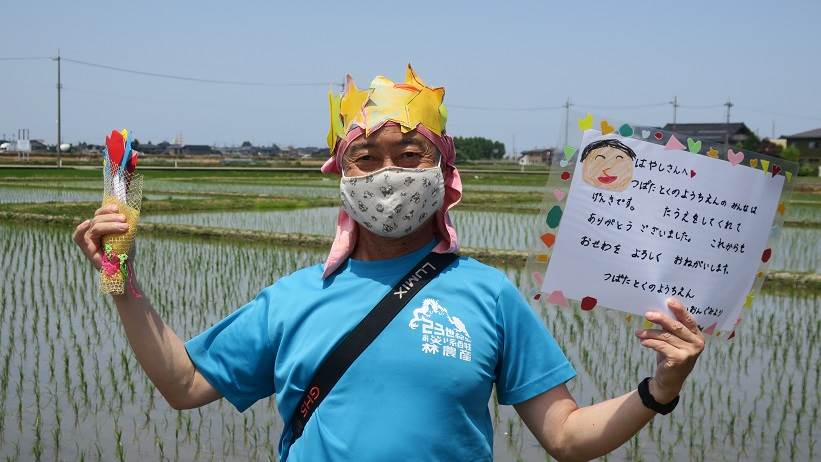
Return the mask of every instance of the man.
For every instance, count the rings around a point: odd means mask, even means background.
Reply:
[[[224,396],[240,411],[274,392],[286,426],[279,444],[280,459],[291,461],[346,460],[492,460],[492,426],[487,404],[494,384],[501,404],[512,404],[545,449],[559,460],[585,460],[608,453],[636,434],[666,403],[674,402],[703,347],[703,335],[680,303],[672,300],[667,305],[678,320],[651,311],[646,317],[662,328],[637,331],[641,344],[658,352],[658,368],[648,388],[580,409],[564,385],[576,373],[549,333],[504,274],[469,258],[458,258],[418,293],[351,365],[311,416],[298,440],[292,434],[291,419],[321,361],[400,279],[428,253],[457,252],[459,242],[447,212],[462,198],[452,139],[445,134],[444,89],[425,86],[409,66],[404,84],[377,77],[367,90],[358,90],[349,77],[343,96],[331,96],[331,127],[328,140],[332,155],[321,170],[341,174],[341,202],[336,236],[325,264],[302,269],[263,289],[254,300],[184,344],[159,317],[147,298],[129,294],[114,297],[131,346],[140,364],[169,403],[176,409],[196,408]],[[75,240],[90,260],[99,268],[101,236],[128,229],[114,209],[103,208],[75,230]]]

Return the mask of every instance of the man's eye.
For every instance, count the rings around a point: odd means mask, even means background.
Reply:
[[[597,154],[595,158],[598,159],[598,158],[605,159],[605,156],[604,156],[600,154],[598,156]]]
[[[361,156],[356,159],[357,162],[365,161],[369,161],[373,160],[373,157],[369,155],[363,155],[365,156]]]
[[[406,158],[415,157],[421,156],[420,155],[420,154],[416,152],[412,152],[408,151],[403,153],[402,156]]]

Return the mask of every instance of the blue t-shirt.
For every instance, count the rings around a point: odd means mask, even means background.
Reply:
[[[276,393],[278,410],[286,423],[279,444],[280,459],[291,462],[356,460],[361,461],[491,461],[493,432],[488,404],[494,382],[500,404],[518,404],[573,378],[576,373],[550,334],[504,273],[470,258],[460,257],[412,299],[399,314],[349,368],[310,418],[301,437],[289,448],[291,417],[308,383],[323,358],[434,245],[435,240],[422,249],[397,258],[374,261],[350,260],[326,281],[322,279],[322,264],[297,271],[261,291],[255,299],[185,344],[188,353],[199,372],[241,412],[258,400]]]

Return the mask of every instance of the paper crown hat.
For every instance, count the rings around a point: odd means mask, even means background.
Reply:
[[[443,103],[444,87],[430,88],[416,74],[410,64],[408,64],[405,83],[396,83],[381,75],[373,79],[368,89],[362,90],[357,88],[351,76],[347,74],[344,92],[339,95],[329,91],[330,125],[327,140],[331,155],[334,155],[335,148],[339,141],[345,137],[352,128],[359,127],[365,131],[365,136],[378,129],[386,122],[391,121],[400,125],[402,133],[415,129],[420,123],[437,135],[443,135],[447,118],[447,109]]]

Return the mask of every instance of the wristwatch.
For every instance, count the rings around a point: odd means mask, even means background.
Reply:
[[[650,392],[649,387],[649,382],[652,377],[647,377],[638,385],[638,392],[644,406],[660,414],[665,415],[671,412],[677,405],[679,401],[679,396],[677,395],[671,402],[664,404],[657,402]]]

